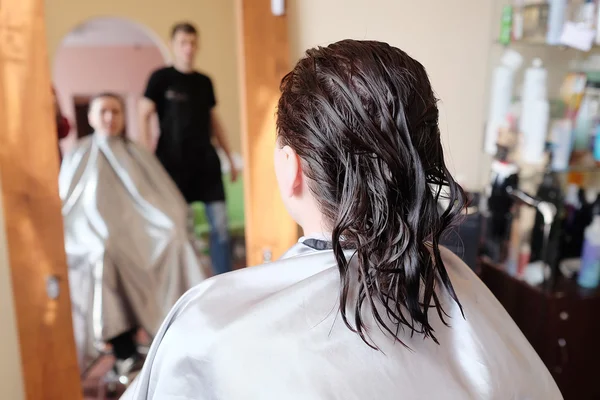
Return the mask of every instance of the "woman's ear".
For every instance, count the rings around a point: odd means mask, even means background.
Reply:
[[[300,159],[296,152],[290,146],[286,145],[277,149],[276,162],[276,171],[282,195],[286,197],[293,197],[298,194],[302,186],[302,169]]]

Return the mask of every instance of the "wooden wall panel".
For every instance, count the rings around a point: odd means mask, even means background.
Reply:
[[[277,188],[273,164],[273,155],[276,135],[275,124],[276,105],[279,98],[279,85],[282,78],[290,69],[288,37],[288,21],[286,16],[274,16],[271,11],[269,0],[238,0],[238,9],[241,22],[242,63],[243,111],[243,121],[242,140],[245,164],[244,171],[245,193],[246,238],[248,265],[255,265],[261,263],[269,258],[276,259],[298,239],[298,227],[285,210]]]
[[[43,0],[1,0],[0,5],[0,172],[7,239],[25,389],[27,399],[81,399],[81,389],[73,335],[63,238],[63,231],[57,180],[59,166],[56,128],[51,97],[48,59],[46,47]],[[59,284],[59,296],[52,300],[46,292],[46,281],[54,276]]]

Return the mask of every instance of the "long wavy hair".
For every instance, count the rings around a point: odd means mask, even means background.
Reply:
[[[437,341],[430,320],[429,310],[434,307],[445,325],[447,318],[435,288],[441,284],[460,308],[459,303],[441,257],[439,246],[440,237],[460,215],[466,203],[464,192],[451,175],[445,163],[438,124],[437,101],[423,66],[401,50],[382,42],[345,40],[330,45],[309,50],[290,73],[283,77],[277,115],[278,142],[293,148],[302,160],[304,172],[309,179],[309,186],[331,227],[333,250],[340,273],[340,310],[344,323],[370,346],[377,348],[369,339],[363,317],[363,308],[368,307],[378,325],[403,344],[399,332],[406,329]],[[356,249],[357,264],[351,264],[342,250],[349,247]],[[440,212],[438,202],[442,196],[449,198],[448,206]],[[357,274],[350,274],[351,265],[358,265]],[[350,291],[357,289],[357,297],[349,296]],[[347,308],[355,310],[349,318]]]

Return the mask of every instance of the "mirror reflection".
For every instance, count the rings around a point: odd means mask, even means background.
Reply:
[[[148,346],[169,309],[184,292],[210,276],[245,267],[242,164],[235,107],[218,107],[220,83],[231,86],[232,82],[216,82],[196,62],[203,43],[212,39],[201,37],[199,28],[190,22],[173,21],[167,46],[150,30],[139,23],[117,17],[96,17],[83,22],[66,35],[53,60],[53,87],[62,161],[59,182],[65,230],[65,243],[69,273],[75,338],[85,393],[92,396],[116,395],[129,384],[141,367]]]

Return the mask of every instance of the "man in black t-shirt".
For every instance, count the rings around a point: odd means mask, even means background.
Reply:
[[[178,23],[172,29],[171,42],[174,61],[173,66],[162,68],[156,71],[150,76],[144,96],[140,103],[141,137],[145,144],[150,147],[150,120],[154,112],[158,114],[160,134],[155,153],[182,193],[188,203],[204,202],[210,229],[210,251],[215,274],[231,271],[231,260],[225,198],[220,161],[212,142],[214,140],[222,149],[228,158],[231,166],[231,179],[236,180],[237,175],[225,133],[214,109],[216,102],[213,86],[210,78],[194,70],[194,61],[197,50],[198,34],[196,28],[188,23]]]

